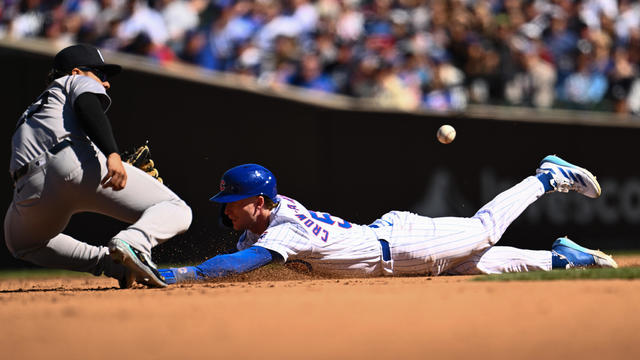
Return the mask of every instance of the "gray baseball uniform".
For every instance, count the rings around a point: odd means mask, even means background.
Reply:
[[[132,224],[114,236],[125,241],[142,252],[150,254],[152,247],[186,230],[191,222],[191,208],[169,189],[142,171],[125,163],[127,175],[127,186],[119,191],[102,187],[99,182],[107,174],[106,157],[95,145],[84,131],[74,111],[74,103],[81,94],[88,92],[98,95],[105,112],[111,101],[103,86],[91,77],[80,75],[68,75],[53,81],[37,101],[30,105],[20,119],[12,140],[12,152],[9,170],[16,180],[13,200],[6,214],[4,226],[6,244],[14,256],[42,266],[89,272],[97,275],[104,274],[121,280],[125,271],[124,265],[115,264],[110,257],[108,248],[103,246],[93,246],[61,233],[67,225],[72,215],[81,212],[95,212]]]

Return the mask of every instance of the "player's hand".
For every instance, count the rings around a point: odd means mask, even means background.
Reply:
[[[107,175],[101,180],[101,185],[105,188],[111,187],[115,191],[122,190],[126,186],[127,178],[127,174],[126,172],[120,156],[118,153],[111,153],[107,158],[106,166],[107,165]]]

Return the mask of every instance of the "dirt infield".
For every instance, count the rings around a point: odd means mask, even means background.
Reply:
[[[229,281],[173,286],[166,289],[143,289],[117,290],[115,281],[104,277],[0,280],[0,345],[2,359],[375,359],[460,359],[521,359],[600,358],[631,359],[640,357],[640,280],[618,280],[531,282],[473,282],[467,277],[428,277],[349,279],[317,279],[281,268],[255,272]],[[640,257],[619,258],[622,266],[640,266]]]

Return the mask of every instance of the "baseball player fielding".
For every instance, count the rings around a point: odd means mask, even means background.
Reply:
[[[443,125],[438,129],[437,133],[437,137],[438,141],[444,144],[448,144],[450,143],[455,139],[456,135],[456,130],[450,125]]]
[[[177,235],[186,231],[192,222],[191,208],[171,190],[154,179],[142,170],[122,161],[109,120],[105,113],[111,104],[109,79],[122,71],[119,65],[105,63],[100,50],[89,44],[76,44],[61,50],[54,58],[46,89],[24,112],[18,121],[12,137],[12,149],[9,172],[14,184],[14,196],[4,221],[5,241],[8,249],[17,258],[45,267],[87,272],[97,275],[103,274],[118,280],[120,288],[131,288],[134,282],[153,287],[166,287],[151,258],[151,248]],[[132,225],[111,236],[105,246],[96,246],[59,232],[66,228],[72,216],[82,212],[94,212],[115,218]]]

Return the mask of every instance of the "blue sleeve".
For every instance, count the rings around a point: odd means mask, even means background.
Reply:
[[[158,270],[169,284],[179,282],[198,280],[202,280],[247,272],[263,266],[278,258],[279,255],[265,248],[258,246],[253,246],[235,253],[216,256],[196,266],[189,266],[181,268],[162,269]]]

